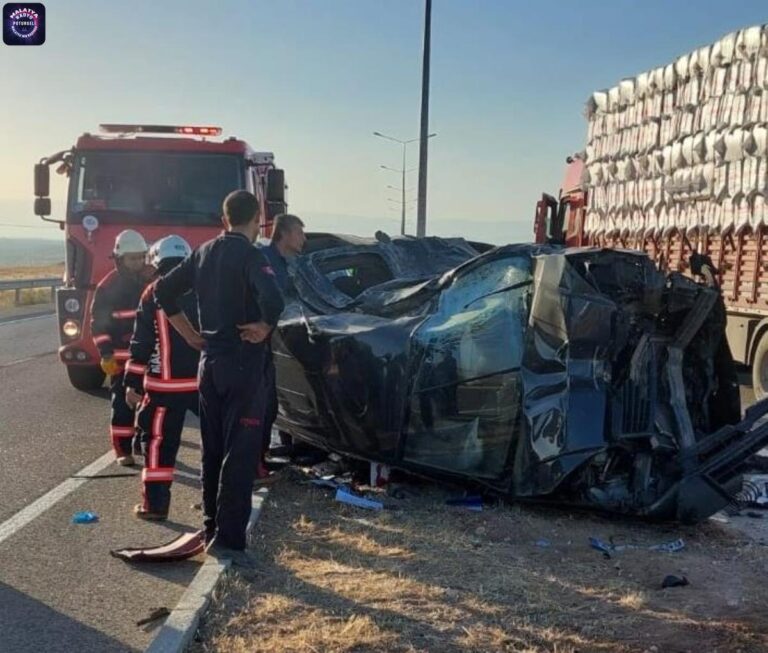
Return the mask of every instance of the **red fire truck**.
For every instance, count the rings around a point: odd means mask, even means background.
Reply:
[[[74,147],[42,159],[34,168],[35,213],[44,220],[58,222],[65,233],[66,243],[65,285],[57,293],[58,326],[61,345],[59,354],[73,386],[84,391],[100,387],[104,380],[90,332],[90,307],[95,287],[113,266],[112,250],[116,234],[128,228],[141,232],[148,244],[171,233],[183,236],[193,248],[221,231],[221,207],[223,199],[231,190],[246,189],[258,196],[262,209],[262,237],[270,237],[273,217],[286,210],[284,172],[276,167],[272,153],[255,151],[244,141],[233,137],[222,139],[220,127],[106,124],[100,126],[102,135],[82,134]],[[50,168],[68,177],[68,195],[64,220],[51,219]]]

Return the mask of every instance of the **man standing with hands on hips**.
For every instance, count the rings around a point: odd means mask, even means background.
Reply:
[[[224,200],[223,209],[226,232],[196,249],[187,259],[157,282],[156,299],[171,323],[190,345],[202,351],[199,374],[204,521],[208,555],[230,559],[236,564],[251,566],[246,551],[246,529],[251,510],[251,496],[255,470],[253,461],[260,455],[267,386],[268,338],[276,325],[284,304],[269,263],[253,244],[259,233],[260,208],[256,197],[246,190],[231,192]],[[180,308],[178,299],[189,290],[196,290],[199,305],[200,333],[195,330]]]

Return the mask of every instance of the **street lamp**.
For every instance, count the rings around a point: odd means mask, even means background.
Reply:
[[[387,166],[382,165],[381,168],[400,173],[402,177],[402,184],[401,188],[402,196],[401,223],[401,235],[405,235],[405,218],[406,214],[405,185],[405,174],[411,170],[406,170],[406,157],[408,144],[416,142],[420,140],[419,138],[404,140],[384,134],[375,130],[372,135],[398,143],[403,146],[402,161],[402,168],[398,170]],[[435,132],[427,136],[427,139],[437,135]]]
[[[422,74],[422,87],[420,125],[420,148],[418,186],[417,229],[417,237],[424,237],[426,232],[427,178],[428,140],[430,69],[432,0],[425,0],[425,11]]]

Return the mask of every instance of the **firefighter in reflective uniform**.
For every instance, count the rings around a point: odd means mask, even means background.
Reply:
[[[145,290],[137,311],[133,335],[130,345],[130,355],[125,374],[126,400],[129,406],[140,404],[137,419],[137,425],[144,451],[145,463],[142,475],[143,489],[143,502],[134,507],[134,514],[144,520],[164,520],[168,516],[175,462],[181,440],[181,435],[187,410],[199,415],[197,372],[199,361],[199,352],[192,348],[170,324],[167,317],[156,303],[154,282]],[[192,253],[187,242],[179,236],[171,235],[155,243],[149,251],[149,262],[162,275],[167,273]],[[193,325],[198,324],[196,295],[189,292],[179,300],[182,310]]]
[[[134,230],[125,230],[116,237],[113,253],[115,268],[103,278],[96,288],[91,309],[91,333],[101,358],[101,369],[110,377],[111,391],[111,442],[119,464],[126,466],[133,465],[134,411],[126,403],[123,382],[123,367],[129,356],[128,347],[131,337],[136,310],[145,285],[145,260],[148,247],[143,237]]]

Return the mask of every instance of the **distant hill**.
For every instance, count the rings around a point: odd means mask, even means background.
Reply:
[[[49,265],[63,262],[65,258],[64,243],[58,240],[15,238],[0,238],[0,267]]]

